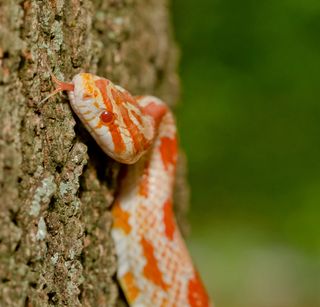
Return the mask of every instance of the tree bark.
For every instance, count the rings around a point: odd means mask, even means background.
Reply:
[[[128,89],[134,94],[153,94],[162,98],[172,106],[177,99],[179,89],[176,68],[177,51],[172,37],[166,0],[24,0],[0,0],[0,195],[0,306],[111,306],[120,305],[118,288],[115,280],[116,260],[110,230],[112,224],[110,209],[114,196],[119,165],[107,157],[98,147],[72,112],[65,94],[59,94],[42,105],[38,104],[53,88],[50,78],[50,70],[61,80],[70,81],[75,74],[81,71],[91,72],[108,78]],[[183,171],[178,181],[177,206],[178,215],[182,217],[187,199]]]

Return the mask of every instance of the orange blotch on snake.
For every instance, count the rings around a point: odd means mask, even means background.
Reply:
[[[189,281],[188,288],[188,300],[191,307],[206,307],[210,306],[209,298],[203,285],[199,275],[196,271],[195,274],[194,278]]]
[[[168,300],[164,299],[162,303],[161,302],[161,307],[167,307],[169,304]],[[177,305],[174,305],[171,307],[175,307]]]
[[[87,115],[92,113],[93,112],[89,110],[87,111],[82,113],[82,115]]]
[[[126,92],[122,92],[122,94],[125,100],[131,103],[132,104],[136,105],[137,104],[136,99],[132,96],[131,95],[129,92],[125,91]]]
[[[84,100],[88,99],[93,98],[93,95],[90,93],[85,92],[82,97]]]
[[[165,227],[165,233],[166,235],[169,240],[173,240],[173,238],[175,230],[175,222],[173,214],[172,205],[172,203],[170,199],[168,199],[165,203],[163,208],[163,212],[164,214],[163,220]]]
[[[165,169],[168,170],[169,165],[175,165],[177,157],[177,143],[176,138],[161,137],[161,143],[160,148],[161,156]]]
[[[84,85],[85,91],[85,95],[90,95],[91,98],[94,90],[93,87],[91,83],[88,83],[92,80],[88,81],[87,80],[85,84]]]
[[[145,137],[140,128],[131,120],[127,106],[126,107],[125,102],[127,102],[125,94],[124,94],[118,90],[112,89],[111,90],[112,96],[114,100],[118,106],[122,116],[124,122],[129,132],[136,152],[140,152],[144,150],[149,147],[150,143]]]
[[[140,115],[136,113],[136,112],[132,110],[131,113],[136,119],[139,123],[142,127],[143,125],[143,121]]]
[[[155,121],[156,126],[158,126],[162,118],[168,110],[168,108],[164,105],[160,105],[154,102],[152,102],[150,103],[142,109],[144,113],[151,116]]]
[[[149,185],[149,163],[146,163],[145,167],[144,168],[143,174],[140,181],[139,186],[139,194],[144,197],[148,197]]]
[[[158,262],[154,255],[154,249],[152,245],[143,237],[142,237],[141,241],[141,245],[143,249],[143,253],[146,260],[146,264],[144,268],[143,269],[143,273],[145,277],[151,281],[156,285],[160,287],[165,291],[168,289],[168,285],[164,282],[162,278],[162,274],[158,266]]]
[[[95,98],[99,95],[97,91],[95,89],[94,92],[92,88],[91,87],[89,91],[84,93],[82,97],[85,100],[93,98]]]
[[[114,148],[115,153],[120,153],[125,151],[126,150],[126,146],[123,139],[119,129],[120,128],[115,125],[114,124],[111,130],[110,128],[110,132],[112,136],[113,142],[115,147]],[[105,79],[101,78],[101,79],[95,81],[95,83],[101,94],[102,98],[107,110],[109,110],[113,111],[113,106],[111,102],[107,93],[107,87],[109,83],[109,81]],[[98,128],[100,128],[103,122],[101,120],[97,127]]]
[[[112,110],[113,108],[112,104],[109,98],[109,96],[107,92],[107,88],[109,84],[109,81],[105,79],[101,78],[101,79],[95,81],[95,84],[99,90],[103,100],[103,102],[108,110]]]
[[[129,223],[129,217],[130,217],[129,213],[122,210],[119,203],[117,201],[112,208],[112,213],[114,220],[114,222],[113,227],[122,229],[126,234],[129,234],[131,230],[131,227]]]
[[[92,80],[92,74],[88,73],[81,73],[81,77],[86,81],[88,81]]]
[[[124,284],[126,288],[126,294],[130,302],[134,301],[137,297],[139,295],[140,291],[136,284],[133,274],[131,272],[127,272],[122,278]]]

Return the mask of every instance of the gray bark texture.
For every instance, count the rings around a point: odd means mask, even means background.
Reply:
[[[171,33],[168,2],[163,0],[0,0],[0,224],[0,306],[125,306],[115,279],[116,261],[113,242],[110,236],[112,222],[110,210],[116,188],[119,165],[104,155],[72,112],[65,94],[58,94],[39,107],[39,102],[53,90],[50,71],[61,80],[70,81],[75,74],[81,71],[91,72],[108,78],[126,88],[134,94],[155,94],[173,106],[178,97],[179,87],[176,71],[177,51]],[[183,218],[188,198],[184,180],[184,165],[180,163],[180,174],[177,181],[176,208],[179,222]]]

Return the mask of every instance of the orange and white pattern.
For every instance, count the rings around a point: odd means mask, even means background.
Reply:
[[[127,91],[108,80],[88,73],[80,73],[74,77],[72,83],[66,83],[53,79],[57,84],[56,92],[67,90],[72,108],[94,138],[107,155],[126,165],[121,175],[120,189],[112,210],[114,221],[112,232],[115,244],[118,261],[117,277],[130,306],[139,307],[172,307],[201,307],[212,306],[198,274],[194,267],[176,223],[172,208],[172,196],[177,156],[177,147],[176,128],[173,116],[168,107],[158,98],[151,96],[132,97]]]

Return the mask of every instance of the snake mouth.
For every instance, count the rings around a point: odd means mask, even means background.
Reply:
[[[39,104],[41,104],[48,100],[51,97],[60,92],[65,91],[73,92],[74,90],[74,84],[71,82],[65,82],[61,81],[58,79],[51,73],[51,77],[53,81],[56,85],[56,87],[54,91],[52,92],[46,97],[42,100],[41,100]]]
[[[74,91],[74,84],[71,82],[65,82],[61,81],[58,79],[52,74],[51,73],[51,77],[53,81],[56,85],[56,87],[55,92],[66,91]]]

